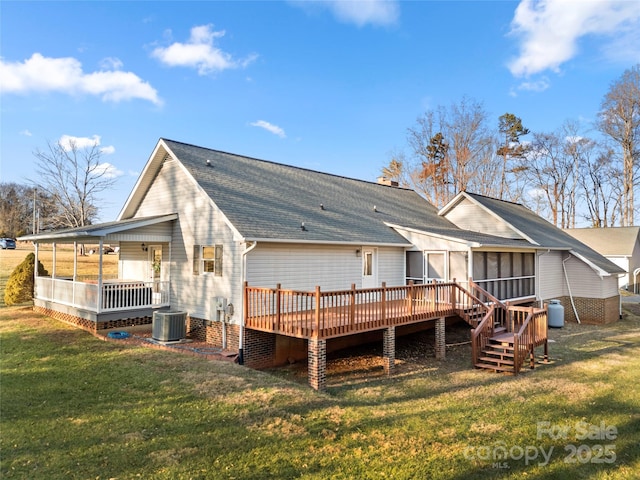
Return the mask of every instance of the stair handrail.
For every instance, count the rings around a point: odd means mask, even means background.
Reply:
[[[478,305],[482,305],[486,312],[489,308],[486,303],[458,283],[454,279],[453,283],[460,292],[461,292],[477,303]],[[458,306],[456,301],[454,307],[460,315],[461,311]]]
[[[499,305],[501,309],[507,310],[507,305],[496,297],[481,287],[469,276],[469,286],[471,290],[476,290],[484,296],[493,303]]]
[[[472,291],[480,293],[473,296],[478,298],[482,296],[486,297],[489,302],[484,302],[480,300],[483,304],[496,305],[500,309],[501,313],[500,315],[495,315],[494,321],[497,319],[501,326],[506,327],[506,322],[508,315],[509,309],[509,305],[503,302],[481,287],[469,276],[469,287]]]
[[[495,306],[490,305],[486,314],[482,320],[478,324],[475,328],[471,330],[472,358],[473,365],[476,365],[479,361],[480,355],[486,346],[489,339],[493,336],[494,324],[493,316],[494,317]]]

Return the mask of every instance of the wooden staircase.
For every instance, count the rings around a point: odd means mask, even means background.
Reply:
[[[530,360],[530,368],[534,369],[535,361],[535,347],[544,346],[544,359],[548,360],[547,339],[547,310],[530,307],[518,307],[504,304],[469,279],[470,290],[467,295],[475,301],[458,310],[460,316],[472,326],[472,349],[473,363],[475,367],[489,370],[517,375],[528,356]]]
[[[514,338],[513,334],[506,333],[504,328],[500,328],[503,330],[489,339],[478,360],[474,365],[478,368],[482,368],[498,372],[515,373],[514,346]]]

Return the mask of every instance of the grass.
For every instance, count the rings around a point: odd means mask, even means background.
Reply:
[[[579,479],[640,479],[640,312],[628,312],[619,323],[600,327],[570,324],[550,332],[552,363],[512,378],[469,368],[467,346],[450,348],[446,360],[400,358],[397,375],[386,379],[375,365],[369,375],[349,375],[329,365],[328,392],[320,394],[299,383],[288,368],[274,373],[255,371],[226,362],[218,362],[118,341],[107,341],[35,313],[28,307],[0,308],[0,431],[0,477],[27,479],[272,479],[383,479],[487,479],[492,478]],[[505,450],[507,458],[491,456]],[[545,464],[542,449],[550,458]]]

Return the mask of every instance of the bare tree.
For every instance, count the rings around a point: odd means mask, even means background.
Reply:
[[[625,71],[620,78],[611,85],[601,104],[600,119],[598,126],[599,130],[609,136],[621,148],[623,163],[623,190],[622,225],[630,226],[634,224],[634,190],[637,160],[640,153],[640,63]]]
[[[60,142],[53,143],[49,142],[47,151],[37,150],[34,154],[38,160],[36,171],[39,176],[38,188],[44,192],[60,208],[58,213],[49,218],[50,223],[53,228],[67,227],[76,227],[90,225],[97,215],[98,194],[112,187],[116,180],[101,161],[102,153],[97,142],[87,147],[81,148],[73,139],[68,145],[64,145]]]
[[[613,152],[600,146],[592,140],[582,139],[582,153],[580,161],[578,180],[583,191],[588,214],[584,216],[590,223],[592,227],[599,228],[614,226],[617,219],[617,213],[622,202],[622,190],[620,181],[622,172],[611,159]]]
[[[429,110],[417,119],[416,125],[408,130],[408,142],[413,154],[413,162],[403,164],[404,175],[410,186],[423,195],[434,205],[442,206],[460,191],[469,190],[487,195],[495,195],[497,182],[500,177],[496,172],[495,158],[495,138],[487,124],[488,115],[480,103],[465,97],[457,104],[453,104],[448,108],[440,106],[433,110]]]
[[[532,187],[542,194],[546,200],[546,206],[549,211],[550,222],[561,228],[568,228],[571,224],[571,196],[574,165],[574,159],[567,154],[567,140],[565,136],[561,133],[535,133],[531,149],[526,159],[526,174]]]

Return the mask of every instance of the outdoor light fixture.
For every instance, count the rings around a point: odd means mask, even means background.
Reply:
[[[141,248],[143,252],[147,252],[148,250],[148,246],[145,245],[145,243],[142,243],[141,246]]]
[[[361,251],[360,249],[356,249],[355,254],[356,252],[356,257],[361,257]]]

